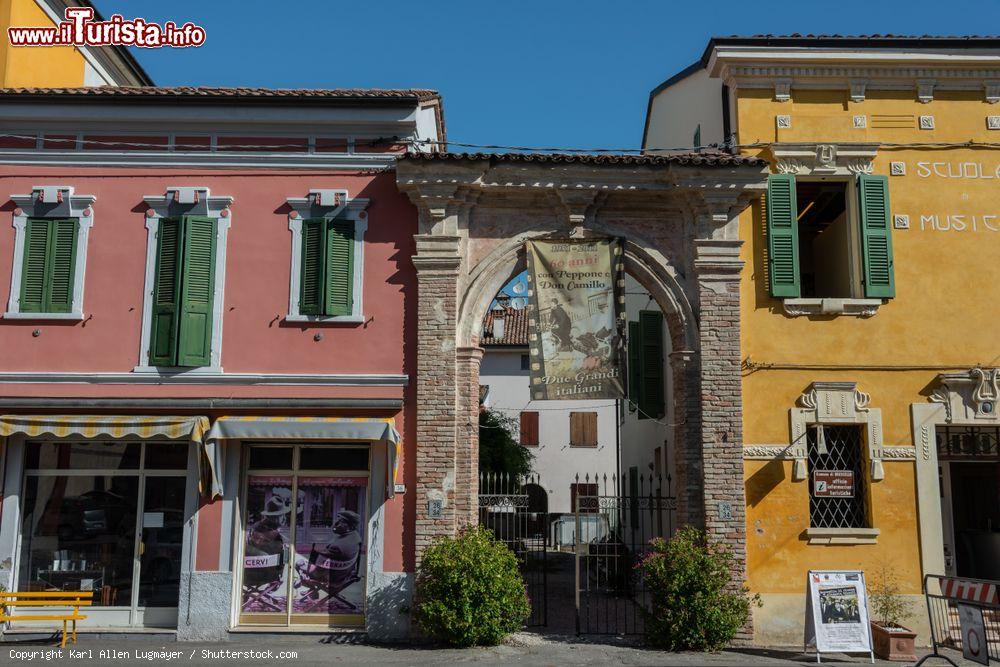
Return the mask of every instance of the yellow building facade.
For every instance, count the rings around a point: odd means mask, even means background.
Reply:
[[[0,87],[10,88],[23,87],[73,87],[111,85],[152,85],[152,81],[127,49],[113,46],[76,48],[71,46],[39,47],[12,46],[7,36],[8,27],[51,27],[64,18],[64,12],[67,6],[93,6],[87,2],[75,2],[71,0],[0,0],[0,31],[4,37],[0,49]]]
[[[907,623],[927,638],[927,622],[921,594],[922,576],[933,572],[994,579],[1000,577],[1000,420],[997,416],[1000,390],[1000,267],[1000,41],[983,39],[758,37],[712,39],[701,61],[652,92],[644,142],[647,151],[690,144],[694,136],[770,160],[769,193],[738,219],[742,248],[741,337],[748,586],[765,602],[755,616],[755,640],[764,645],[802,642],[807,571],[811,569],[863,569],[871,588],[884,571],[892,573],[912,602]]]

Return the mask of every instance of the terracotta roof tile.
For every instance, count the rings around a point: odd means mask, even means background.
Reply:
[[[207,87],[185,86],[169,87],[147,86],[96,86],[94,87],[52,88],[24,87],[18,88],[0,88],[0,98],[41,98],[64,97],[93,98],[127,98],[141,100],[170,98],[184,100],[260,101],[265,100],[364,101],[425,101],[441,98],[436,91],[423,89],[382,89],[370,88],[318,89],[279,89],[244,87]]]
[[[482,336],[480,342],[481,346],[528,346],[528,329],[529,313],[528,308],[517,308],[507,307],[503,309],[498,308],[489,311],[484,319]],[[504,312],[504,327],[503,336],[499,338],[493,337],[494,327],[494,315],[502,311]]]
[[[632,166],[659,166],[671,164],[698,166],[738,166],[761,167],[766,166],[767,162],[760,158],[705,150],[700,152],[688,152],[657,155],[603,154],[527,153],[512,152],[508,153],[463,153],[449,152],[427,153],[410,153],[400,158],[404,160],[427,161],[457,161],[530,162],[547,164],[568,163]]]

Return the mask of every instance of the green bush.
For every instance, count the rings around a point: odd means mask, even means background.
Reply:
[[[718,650],[725,646],[750,619],[752,605],[761,606],[759,595],[750,596],[747,588],[735,589],[731,586],[732,554],[725,546],[709,540],[703,532],[691,527],[681,528],[668,542],[658,537],[651,542],[651,551],[638,565],[645,575],[645,586],[651,597],[651,608],[646,619],[646,638],[652,645],[671,650]]]
[[[424,554],[417,576],[415,618],[421,629],[430,636],[455,646],[497,645],[510,633],[519,630],[530,613],[530,605],[514,553],[488,530],[478,527],[472,527],[462,530],[457,537],[441,539],[430,546]]]

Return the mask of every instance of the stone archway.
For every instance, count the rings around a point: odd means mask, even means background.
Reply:
[[[496,291],[523,266],[523,243],[528,238],[614,236],[625,238],[626,270],[652,294],[666,317],[672,341],[678,480],[679,521],[705,527],[717,539],[728,542],[745,570],[745,532],[743,482],[739,317],[740,260],[737,216],[766,186],[763,161],[721,154],[648,157],[594,156],[415,154],[402,157],[397,166],[397,183],[418,208],[421,219],[414,260],[418,279],[417,443],[416,540],[417,557],[432,540],[476,520],[478,451],[479,325]]]

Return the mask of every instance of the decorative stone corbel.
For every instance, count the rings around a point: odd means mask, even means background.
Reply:
[[[1000,81],[994,80],[984,82],[985,96],[986,103],[993,104],[1000,102]]]
[[[938,383],[929,398],[931,402],[944,404],[946,423],[974,421],[1000,425],[1000,368],[982,368],[976,367],[963,372],[938,375]]]
[[[936,81],[928,79],[917,80],[917,98],[920,103],[930,103],[933,99],[933,93]]]
[[[775,92],[774,97],[776,102],[785,102],[790,101],[792,80],[789,78],[780,78],[775,80],[774,84],[775,86]]]
[[[863,102],[866,96],[866,92],[867,80],[861,79],[853,79],[849,81],[851,101],[856,103]]]

